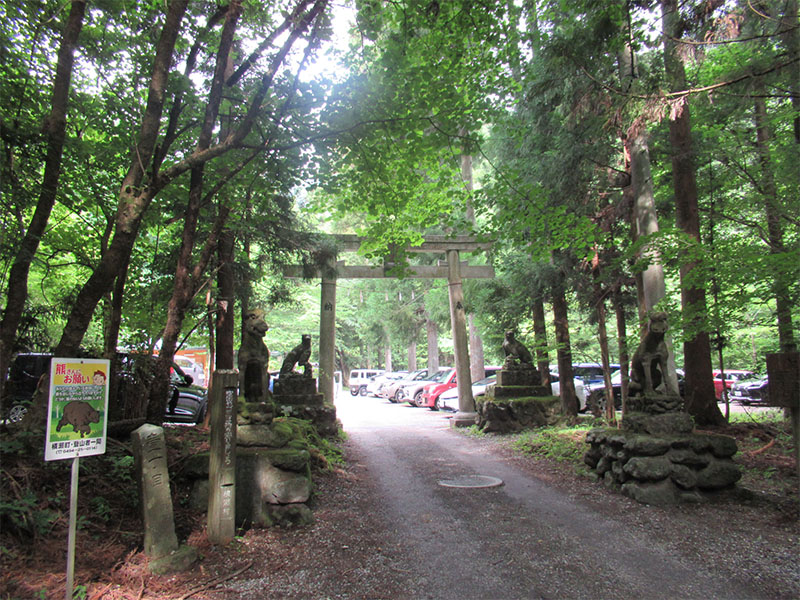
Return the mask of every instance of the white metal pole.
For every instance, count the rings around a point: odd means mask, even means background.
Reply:
[[[79,462],[79,457],[73,457],[71,476],[71,484],[70,499],[69,518],[68,541],[67,566],[65,600],[72,600],[73,592],[74,570],[75,547],[77,512],[78,486]]]

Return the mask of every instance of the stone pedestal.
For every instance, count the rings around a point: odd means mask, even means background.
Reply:
[[[642,503],[662,505],[704,501],[710,493],[733,486],[742,477],[739,468],[732,459],[738,449],[735,439],[725,435],[693,433],[693,422],[691,416],[682,410],[683,402],[679,396],[650,394],[631,399],[629,403],[635,410],[624,415],[620,429],[603,428],[590,431],[585,438],[590,447],[583,460],[606,485],[620,489],[623,493]]]
[[[509,367],[505,367],[498,372],[496,385],[487,391],[487,395],[499,398],[543,397],[552,395],[549,387],[541,385],[541,378],[537,368],[524,363]]]
[[[278,419],[269,425],[247,424],[239,426],[238,446],[235,450],[235,482],[236,486],[235,513],[237,527],[263,527],[277,525],[287,526],[308,524],[313,521],[313,516],[306,503],[310,497],[313,489],[311,477],[311,454],[308,445],[292,424]],[[194,482],[190,505],[196,507],[202,507],[208,496],[209,454],[199,454],[192,457],[185,467],[185,472]]]
[[[275,380],[273,390],[273,400],[278,414],[309,420],[314,424],[320,434],[324,436],[332,436],[337,434],[338,430],[335,406],[325,403],[323,395],[317,392],[317,383],[315,379],[297,374]]]

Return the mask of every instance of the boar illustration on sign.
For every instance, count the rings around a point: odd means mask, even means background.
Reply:
[[[91,423],[99,423],[100,419],[100,413],[87,402],[79,401],[70,401],[65,405],[62,417],[57,426],[56,431],[60,432],[64,425],[71,425],[74,431],[80,433],[82,438],[91,432]]]

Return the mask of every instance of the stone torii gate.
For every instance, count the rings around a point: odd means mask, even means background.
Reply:
[[[494,278],[494,269],[490,266],[474,266],[460,261],[460,252],[487,249],[492,245],[488,242],[479,242],[475,237],[457,236],[428,236],[420,246],[408,248],[409,253],[444,253],[447,261],[434,265],[410,266],[410,278],[444,278],[448,280],[449,300],[459,400],[459,410],[451,422],[453,426],[471,426],[476,417],[472,386],[462,280],[466,278]],[[319,346],[319,392],[323,394],[326,402],[333,403],[334,395],[336,279],[361,278],[388,278],[388,266],[377,266],[345,265],[344,261],[332,261],[315,274],[321,278],[321,301]],[[362,239],[355,235],[333,235],[340,251],[358,251]],[[284,271],[287,276],[297,278],[308,277],[301,266],[289,266]]]

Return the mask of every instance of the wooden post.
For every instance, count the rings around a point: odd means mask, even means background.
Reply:
[[[319,348],[318,392],[322,394],[326,403],[334,404],[335,341],[335,316],[336,294],[336,272],[333,265],[329,263],[322,270],[321,277],[321,302]]]
[[[238,390],[238,370],[219,370],[214,372],[211,394],[209,492],[207,534],[210,541],[215,544],[226,544],[232,541],[235,535],[235,485],[236,463],[236,425]]]
[[[448,284],[451,320],[454,349],[459,405],[459,410],[450,422],[453,427],[467,427],[473,425],[477,416],[472,391],[468,340],[459,254],[459,250],[447,250],[448,268]]]

